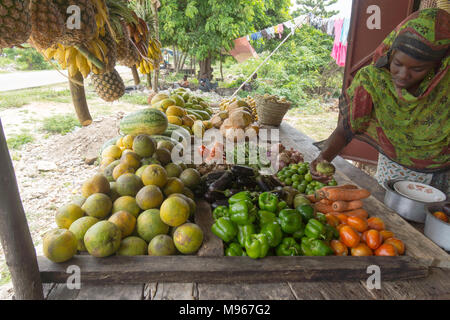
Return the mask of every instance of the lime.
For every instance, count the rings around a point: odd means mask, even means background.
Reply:
[[[292,186],[292,179],[290,178],[286,178],[284,181],[284,183],[290,186],[291,184]]]
[[[291,178],[293,182],[298,182],[300,180],[300,176],[298,174],[294,174]]]
[[[299,185],[299,182],[297,181],[293,181],[292,186],[292,187],[297,189]]]
[[[312,177],[311,173],[308,172],[305,176],[305,181],[310,182],[313,180]]]

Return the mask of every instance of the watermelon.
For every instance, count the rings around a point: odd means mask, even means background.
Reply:
[[[173,138],[162,135],[152,135],[152,138],[154,138],[156,142],[163,141],[167,141],[171,142],[174,146],[178,144],[179,142],[174,139]]]
[[[173,124],[168,124],[168,127],[164,133],[162,133],[162,135],[168,137],[176,139],[180,142],[184,141],[183,140],[183,138],[187,139],[190,138],[191,133],[184,128],[180,126]],[[173,137],[172,135],[174,131],[177,131]]]
[[[127,135],[132,135],[136,136],[140,134],[157,135],[161,134],[165,132],[168,126],[168,120],[166,115],[162,112],[156,109],[148,108],[131,113],[126,116],[121,120],[119,125],[121,133]]]

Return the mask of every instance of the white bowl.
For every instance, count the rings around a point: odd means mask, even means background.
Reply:
[[[431,186],[422,183],[404,180],[396,182],[393,186],[396,191],[400,194],[410,199],[427,203],[441,202],[446,200],[446,195],[441,191]]]

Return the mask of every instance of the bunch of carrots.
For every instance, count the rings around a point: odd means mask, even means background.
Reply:
[[[327,219],[328,224],[338,229],[340,237],[339,240],[332,240],[331,246],[336,255],[343,256],[351,255],[354,256],[392,256],[403,255],[405,251],[405,246],[402,241],[394,237],[393,232],[386,230],[385,223],[379,217],[369,217],[368,212],[364,209],[362,200],[370,196],[370,192],[365,189],[360,189],[353,185],[343,185],[341,186],[328,186],[322,188],[307,197],[314,205],[315,211],[324,213]]]

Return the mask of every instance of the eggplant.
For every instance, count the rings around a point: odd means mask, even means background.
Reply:
[[[263,176],[259,176],[256,178],[256,182],[260,188],[263,192],[270,191],[271,189],[266,183],[264,179],[263,180]]]
[[[229,204],[227,199],[220,199],[222,200],[218,200],[212,203],[211,206],[212,210],[213,210],[219,206],[228,206]]]
[[[272,175],[268,176],[267,176],[270,181],[271,181],[274,186],[274,188],[279,187],[283,187],[283,185],[280,180],[276,177]]]
[[[205,182],[209,182],[214,181],[220,178],[226,171],[224,170],[215,170],[217,171],[213,171],[203,176],[205,180]]]
[[[220,178],[209,185],[208,190],[211,191],[220,190],[218,191],[223,191],[230,187],[232,185],[233,181],[233,175],[230,171],[226,171]]]
[[[256,175],[255,174],[255,172],[253,168],[246,166],[239,165],[235,165],[231,167],[231,172],[237,176],[244,176],[248,177]]]
[[[233,188],[225,190],[224,195],[229,198],[230,197],[237,193],[241,192],[243,190],[241,190],[237,188]]]
[[[270,192],[275,195],[281,200],[282,200],[283,196],[283,192],[282,190],[278,190],[277,189],[270,191]]]
[[[255,187],[256,185],[256,181],[254,177],[240,176],[238,176],[237,179],[237,184],[242,188],[243,186],[248,187]]]
[[[224,192],[216,191],[207,191],[209,192],[205,193],[204,198],[207,202],[212,203],[213,203],[219,200],[227,199],[227,197],[222,193]]]

